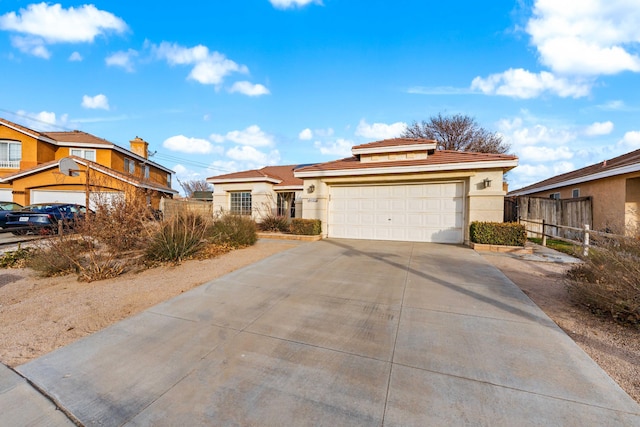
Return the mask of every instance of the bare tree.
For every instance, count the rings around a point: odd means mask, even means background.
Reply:
[[[178,183],[182,188],[187,198],[188,197],[192,197],[195,191],[213,191],[212,186],[205,180],[198,180],[180,181],[178,178]]]
[[[423,121],[419,123],[415,121],[404,131],[401,137],[406,138],[422,138],[435,140],[438,144],[438,149],[443,150],[468,151],[486,153],[495,153],[502,154],[507,153],[510,148],[509,144],[503,142],[502,136],[498,133],[492,132],[480,126],[473,117],[457,114],[450,116],[442,116],[440,113],[436,116],[430,117],[428,121]]]

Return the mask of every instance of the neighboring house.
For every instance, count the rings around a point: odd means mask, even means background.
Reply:
[[[493,221],[502,222],[504,205],[503,174],[517,165],[517,157],[509,155],[436,150],[436,141],[398,138],[359,145],[352,148],[353,157],[326,163],[297,167],[282,167],[293,172],[297,204],[295,216],[310,219],[321,219],[324,237],[456,243],[467,242],[470,221]],[[264,173],[265,168],[258,171],[249,171],[209,178],[207,181],[214,184],[214,206],[220,209],[255,214],[254,196],[284,183]],[[235,200],[249,200],[240,209],[230,201]]]
[[[582,197],[591,197],[592,203],[593,228],[597,230],[608,230],[616,233],[637,234],[640,223],[640,149],[632,152],[586,167],[550,178],[520,189],[509,192],[509,196],[527,196],[560,199],[568,199]]]
[[[103,200],[115,197],[122,197],[141,191],[146,195],[148,204],[157,210],[161,197],[171,197],[178,192],[171,188],[172,171],[157,163],[150,161],[148,157],[148,143],[142,139],[137,137],[131,141],[129,151],[108,141],[82,131],[58,132],[39,132],[0,118],[0,201],[13,201],[24,205],[42,202],[67,202],[85,204],[87,187],[91,195],[92,204],[99,198]],[[78,166],[77,176],[65,176],[59,172],[59,163],[61,159],[71,157]]]
[[[294,177],[293,172],[297,165],[288,165],[286,166],[269,166],[259,169],[226,174],[207,178],[207,182],[211,183],[214,187],[213,196],[214,212],[227,211],[244,215],[251,215],[258,223],[265,215],[276,215],[292,218],[301,217],[300,206],[304,180]]]

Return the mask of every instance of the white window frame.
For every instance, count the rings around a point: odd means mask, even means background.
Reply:
[[[252,215],[252,195],[250,191],[235,191],[230,193],[229,202],[230,212],[234,214],[243,215]]]
[[[70,155],[71,155],[95,162],[96,160],[96,150],[86,149],[81,149],[74,148],[70,149]],[[92,155],[92,157],[87,157],[88,154]]]
[[[150,177],[150,169],[149,165],[144,164],[144,179],[149,179]]]
[[[560,200],[561,196],[560,198],[560,192],[550,193],[550,198],[554,200]]]
[[[20,162],[22,158],[21,142],[13,140],[0,140],[0,151],[4,151],[4,147],[6,146],[6,150],[5,152],[6,156],[6,160],[0,160],[0,168],[11,169],[18,169],[20,166]],[[19,157],[17,158],[11,159],[11,146],[18,146]]]
[[[578,188],[572,190],[572,198],[579,198],[580,196],[580,189]]]
[[[128,174],[134,175],[135,173],[135,161],[132,159],[124,157],[124,169],[125,173],[130,173]]]

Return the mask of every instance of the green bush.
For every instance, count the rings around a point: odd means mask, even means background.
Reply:
[[[215,220],[212,226],[208,228],[206,234],[208,239],[213,243],[221,245],[227,245],[235,248],[239,247],[248,246],[255,244],[257,240],[257,226],[252,217],[228,213]]]
[[[174,216],[161,222],[158,230],[152,234],[149,244],[145,251],[146,257],[151,260],[158,261],[164,261],[179,262],[195,254],[205,246],[205,233],[207,229],[207,222],[203,216],[190,212],[185,212]]]
[[[596,314],[608,316],[619,322],[640,326],[640,240],[631,238],[621,237],[617,239],[600,239],[597,247],[590,248],[589,255],[583,258],[583,263],[574,265],[567,273],[569,293],[575,302],[585,306]]]
[[[291,220],[291,225],[290,227],[292,234],[301,235],[317,235],[321,234],[321,221],[318,219],[307,219],[295,218]]]
[[[526,234],[525,225],[514,223],[478,222],[476,221],[471,223],[470,228],[470,236],[471,242],[482,244],[502,245],[513,246],[524,246],[526,241]]]
[[[264,231],[277,232],[288,232],[290,227],[289,222],[287,218],[283,216],[269,215],[263,217],[259,225],[260,230]]]

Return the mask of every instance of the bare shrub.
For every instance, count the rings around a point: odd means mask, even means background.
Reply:
[[[568,284],[568,290],[575,301],[586,306],[595,313],[610,316],[618,322],[640,325],[640,240],[626,237],[598,239],[598,246],[591,249],[588,256],[584,258],[584,263],[575,266],[567,272]]]
[[[146,195],[141,191],[128,193],[125,197],[119,197],[108,200],[94,199],[95,209],[95,214],[78,231],[89,236],[106,245],[109,250],[115,252],[144,248],[146,235],[145,228],[152,217],[152,213],[146,203]]]
[[[151,234],[150,240],[145,252],[147,259],[157,261],[162,261],[179,262],[194,255],[205,246],[205,235],[208,228],[208,220],[202,215],[192,212],[183,212],[162,221],[158,229]]]

